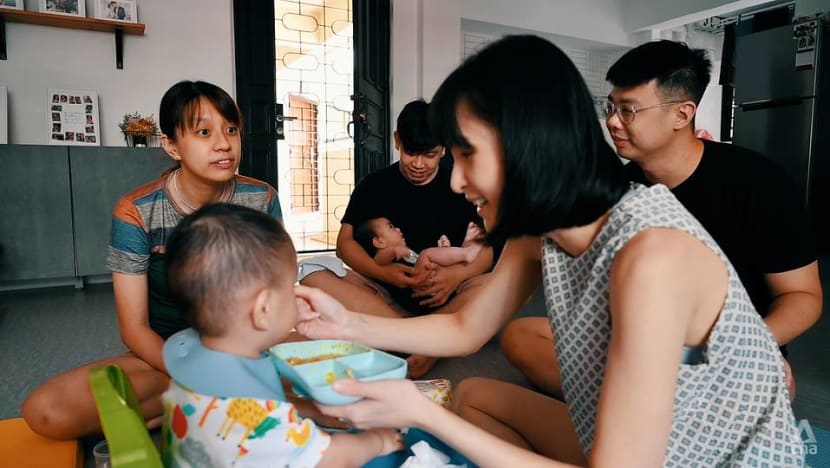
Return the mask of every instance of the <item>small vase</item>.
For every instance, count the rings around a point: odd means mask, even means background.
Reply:
[[[132,142],[132,146],[137,147],[146,147],[147,145],[147,136],[142,134],[136,134],[131,136]]]

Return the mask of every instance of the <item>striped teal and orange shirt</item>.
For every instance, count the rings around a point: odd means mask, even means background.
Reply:
[[[149,319],[151,328],[164,338],[188,326],[180,310],[168,293],[163,261],[167,239],[184,215],[170,199],[166,188],[169,175],[165,175],[134,190],[120,199],[113,212],[110,244],[107,253],[107,266],[110,271],[124,274],[147,275],[149,294]],[[281,221],[282,215],[277,192],[272,186],[256,179],[238,175],[234,179],[233,192],[229,202],[265,212]]]

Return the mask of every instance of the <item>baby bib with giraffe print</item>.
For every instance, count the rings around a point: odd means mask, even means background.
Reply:
[[[330,436],[318,428],[312,420],[301,418],[292,403],[270,399],[246,398],[225,398],[198,394],[172,380],[170,389],[163,395],[164,413],[163,455],[165,466],[180,467],[252,467],[265,466],[285,468],[312,467],[318,464],[330,443]]]

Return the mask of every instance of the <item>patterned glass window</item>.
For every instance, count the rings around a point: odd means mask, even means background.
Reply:
[[[282,105],[287,118],[284,124],[286,139],[278,141],[278,175],[285,225],[299,251],[333,250],[343,213],[354,185],[353,142],[346,129],[351,120],[353,105],[350,97],[354,92],[353,75],[352,0],[275,0],[275,55],[276,101]]]

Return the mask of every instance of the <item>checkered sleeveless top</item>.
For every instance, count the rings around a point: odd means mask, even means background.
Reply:
[[[589,454],[593,443],[597,412],[611,333],[608,291],[611,266],[618,251],[637,234],[652,227],[674,228],[687,232],[716,252],[728,266],[729,285],[723,309],[710,334],[703,363],[692,365],[679,363],[671,431],[664,461],[664,466],[679,467],[706,466],[804,466],[804,449],[791,408],[785,383],[782,357],[773,337],[754,308],[734,269],[716,243],[695,218],[680,204],[666,187],[634,185],[612,209],[611,215],[587,251],[575,259],[546,238],[542,244],[545,302],[555,339],[565,399],[585,453]]]

